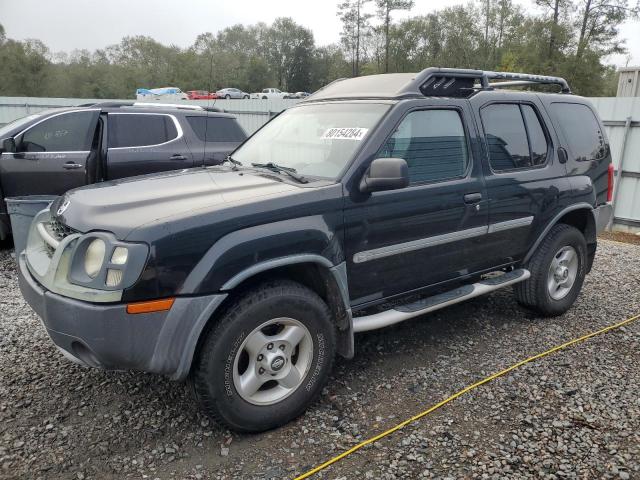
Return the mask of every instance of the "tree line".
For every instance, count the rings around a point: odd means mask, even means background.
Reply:
[[[338,78],[389,72],[414,72],[429,66],[439,66],[522,72],[564,76],[577,94],[592,96],[615,94],[615,68],[606,63],[609,55],[626,53],[625,46],[619,35],[619,26],[628,19],[638,17],[638,6],[627,0],[535,0],[529,11],[511,0],[474,0],[466,5],[455,6],[398,21],[394,19],[398,11],[411,11],[414,0],[343,0],[336,12],[342,23],[340,43],[317,47],[312,32],[289,18],[278,18],[272,24],[234,25],[215,33],[203,33],[187,48],[162,44],[147,36],[127,36],[117,44],[93,51],[53,52],[40,40],[19,41],[8,38],[0,24],[0,96],[32,96],[98,98],[132,98],[137,87],[179,86],[183,91],[236,87],[252,93],[270,85],[288,91],[313,91]]]

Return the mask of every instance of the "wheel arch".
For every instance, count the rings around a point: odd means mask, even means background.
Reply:
[[[585,202],[579,203],[566,207],[556,214],[551,221],[549,221],[523,259],[523,263],[526,263],[532,256],[540,244],[554,225],[561,223],[573,226],[582,232],[588,245],[593,246],[595,251],[596,237],[596,221],[593,206]]]
[[[192,362],[198,356],[203,340],[219,318],[233,302],[251,288],[269,279],[278,278],[284,278],[295,281],[307,287],[319,295],[328,306],[331,312],[333,322],[336,326],[337,352],[345,358],[352,358],[354,354],[354,339],[346,273],[346,266],[344,262],[334,266],[326,257],[315,254],[305,254],[274,259],[258,263],[240,272],[227,281],[220,290],[227,295],[225,299],[211,315],[200,333],[196,348],[193,353]]]

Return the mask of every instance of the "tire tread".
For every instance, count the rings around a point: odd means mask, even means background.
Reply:
[[[207,333],[200,352],[194,364],[190,380],[196,398],[204,411],[219,424],[226,425],[237,431],[252,432],[257,431],[238,425],[232,424],[220,414],[216,406],[216,397],[212,396],[210,389],[207,387],[206,366],[216,346],[216,342],[208,340],[215,337],[230,324],[235,322],[245,311],[254,305],[276,294],[296,295],[308,301],[317,302],[318,306],[323,309],[327,317],[331,319],[329,308],[323,300],[313,291],[301,284],[294,281],[283,279],[276,279],[267,281],[250,290],[235,300],[224,311],[214,325]],[[336,355],[328,355],[326,359],[328,363],[328,371],[331,371]],[[319,389],[309,403],[313,403],[322,389]],[[334,337],[328,340],[335,343],[335,329],[332,333]],[[301,412],[297,412],[293,417],[297,416]]]

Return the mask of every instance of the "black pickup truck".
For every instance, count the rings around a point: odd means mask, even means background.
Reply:
[[[53,109],[24,117],[0,128],[0,240],[5,239],[11,232],[4,198],[31,195],[60,195],[73,188],[89,184],[141,174],[218,164],[247,137],[233,115],[209,111],[197,106],[147,105],[143,103],[122,103],[110,102],[83,107]]]
[[[354,356],[354,333],[385,327],[511,285],[518,303],[544,316],[560,315],[573,305],[595,257],[598,231],[610,220],[613,173],[609,145],[601,122],[587,99],[572,95],[565,80],[554,77],[469,70],[429,68],[417,74],[389,74],[342,80],[331,84],[273,119],[238,148],[226,164],[110,182],[72,190],[34,218],[24,252],[18,252],[20,287],[26,300],[42,318],[51,338],[67,357],[82,364],[109,369],[136,369],[190,380],[205,411],[235,430],[254,431],[276,427],[302,413],[327,382],[335,354]],[[508,86],[554,84],[562,93],[509,90]]]

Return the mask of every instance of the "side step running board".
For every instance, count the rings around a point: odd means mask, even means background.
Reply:
[[[396,306],[392,309],[371,315],[353,318],[353,326],[354,332],[361,332],[378,329],[391,325],[467,300],[507,286],[527,280],[530,276],[530,272],[525,269],[518,269],[498,276],[486,279],[476,283],[467,285],[433,296],[424,298],[409,304]]]

